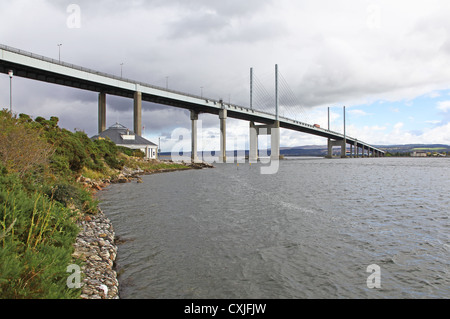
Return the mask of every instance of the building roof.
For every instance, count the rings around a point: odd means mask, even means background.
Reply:
[[[135,134],[135,133],[124,126],[118,123],[116,123],[104,131],[92,137],[92,139],[104,138],[108,138],[117,145],[140,145],[157,146],[157,145],[146,139],[140,136]]]

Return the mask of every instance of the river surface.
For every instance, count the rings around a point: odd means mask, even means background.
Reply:
[[[281,161],[278,173],[271,175],[261,175],[260,168],[265,164],[218,164],[212,169],[182,171],[144,176],[142,184],[134,183],[112,185],[100,194],[101,207],[112,221],[116,234],[125,242],[120,244],[116,264],[119,275],[120,298],[129,298],[259,298],[450,298],[450,158],[366,158],[362,159],[293,159]]]

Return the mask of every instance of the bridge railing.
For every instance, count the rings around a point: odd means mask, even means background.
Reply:
[[[57,60],[47,57],[26,51],[11,47],[6,45],[0,44],[0,49],[19,54],[33,58],[43,61],[63,66],[77,70],[85,72],[110,78],[128,83],[137,84],[159,90],[191,97],[206,100],[218,102],[220,101],[201,96],[162,87],[139,81],[133,80],[119,76],[83,67],[73,64]]]

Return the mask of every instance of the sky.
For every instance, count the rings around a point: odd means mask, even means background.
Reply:
[[[413,1],[353,0],[220,0],[140,0],[126,1],[0,0],[2,16],[0,23],[0,43],[73,64],[175,90],[249,106],[249,74],[252,67],[258,86],[254,98],[259,107],[269,110],[274,103],[275,63],[283,79],[281,115],[324,127],[328,125],[327,113],[330,107],[330,129],[343,132],[343,106],[346,106],[346,134],[374,145],[422,143],[450,144],[450,2],[446,0]],[[83,130],[91,137],[98,132],[97,116],[98,98],[96,93],[21,78],[13,77],[13,112],[46,117],[59,116],[61,128]],[[181,135],[188,135],[191,123],[187,110],[143,102],[143,136],[156,143],[160,142],[163,151],[169,151]],[[107,127],[118,122],[128,127],[133,128],[133,100],[107,95]],[[217,149],[219,144],[219,119],[216,115],[200,114],[201,134],[205,147]],[[249,130],[248,122],[228,118],[227,125],[228,148],[233,149],[246,144]],[[281,146],[325,145],[326,139],[289,130],[281,130]],[[0,108],[9,108],[10,78],[3,73],[0,77]]]

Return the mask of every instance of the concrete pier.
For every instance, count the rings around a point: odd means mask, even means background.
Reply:
[[[271,135],[271,160],[279,160],[280,154],[280,121],[276,121],[271,125],[257,125],[256,126],[254,122],[250,122],[250,131],[249,159],[250,163],[255,163],[258,159],[258,135]]]
[[[134,95],[134,131],[136,135],[142,136],[142,94],[140,91],[136,91]]]
[[[328,150],[326,158],[332,159],[332,152],[333,146],[340,146],[341,148],[341,157],[344,158],[346,157],[346,141],[345,139],[341,140],[336,140],[328,139]]]
[[[345,137],[341,142],[341,158],[345,158],[347,157],[346,152],[346,150],[347,146],[346,148],[347,145]]]
[[[279,160],[280,156],[280,123],[279,121],[275,121],[275,123],[270,127],[271,143],[271,160]]]
[[[198,146],[197,142],[198,134],[197,130],[198,116],[199,113],[193,110],[190,111],[191,125],[191,160],[194,164],[195,163],[199,162],[197,151]]]
[[[227,159],[226,154],[226,130],[227,110],[223,109],[219,111],[220,127],[220,156],[219,161],[221,161],[225,164]]]
[[[101,133],[106,130],[106,94],[104,93],[99,93],[98,102],[98,133]]]
[[[258,159],[258,135],[256,126],[254,122],[250,122],[249,139],[249,162],[252,163],[256,163]]]

